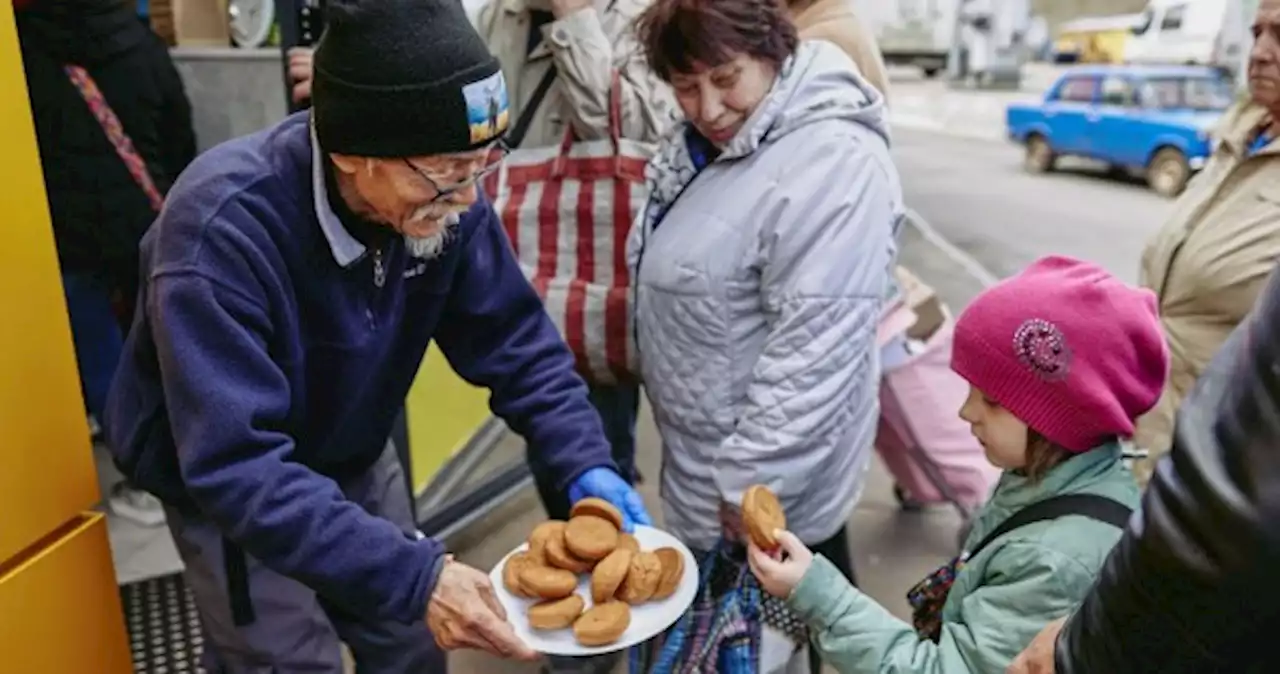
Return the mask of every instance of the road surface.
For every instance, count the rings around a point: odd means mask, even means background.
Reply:
[[[937,232],[998,276],[1009,275],[1045,253],[1061,253],[1095,261],[1128,282],[1136,282],[1141,249],[1146,239],[1158,228],[1171,209],[1172,202],[1155,195],[1136,179],[1111,177],[1099,167],[1080,161],[1064,160],[1063,170],[1043,175],[1029,175],[1022,170],[1020,149],[1012,144],[965,139],[933,133],[908,131],[895,134],[895,156],[904,180],[907,201]]]

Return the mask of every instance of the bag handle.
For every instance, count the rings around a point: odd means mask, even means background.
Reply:
[[[153,209],[158,212],[162,209],[163,199],[148,170],[144,159],[140,156],[117,116],[109,105],[96,83],[83,67],[75,65],[65,65],[64,71],[84,100],[108,139],[138,185],[146,195]]]
[[[528,131],[534,116],[544,100],[557,75],[556,65],[552,63],[536,87],[532,96],[518,118],[516,124],[507,136],[507,144],[510,149],[517,149],[522,143]]]
[[[1016,512],[1005,520],[986,536],[971,550],[963,554],[964,559],[972,558],[996,539],[1013,530],[1036,522],[1055,519],[1068,515],[1079,515],[1124,529],[1132,513],[1132,509],[1112,499],[1094,494],[1063,494],[1034,503]]]
[[[609,97],[609,134],[613,149],[614,169],[615,175],[621,175],[621,115],[621,77],[618,69],[613,69]],[[552,169],[552,175],[557,176],[563,175],[565,159],[569,154],[575,139],[572,124],[566,126],[559,153],[554,162]]]

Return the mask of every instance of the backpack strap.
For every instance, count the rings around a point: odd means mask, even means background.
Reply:
[[[970,551],[965,552],[965,559],[972,558],[996,539],[1016,529],[1037,522],[1056,519],[1068,515],[1079,515],[1123,529],[1132,515],[1132,509],[1112,499],[1094,494],[1063,494],[1034,503],[1016,512],[1002,522]]]

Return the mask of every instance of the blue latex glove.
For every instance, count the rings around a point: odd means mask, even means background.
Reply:
[[[622,512],[624,521],[624,530],[628,533],[633,532],[635,525],[652,526],[652,521],[638,492],[616,472],[608,468],[598,467],[587,470],[570,484],[568,491],[570,502],[575,503],[587,497],[596,497],[606,500]]]

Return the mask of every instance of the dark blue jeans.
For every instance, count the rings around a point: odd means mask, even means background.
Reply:
[[[107,283],[93,275],[78,273],[63,273],[62,278],[86,410],[100,421],[108,392],[122,354],[123,344],[122,332],[111,305],[111,290]]]

